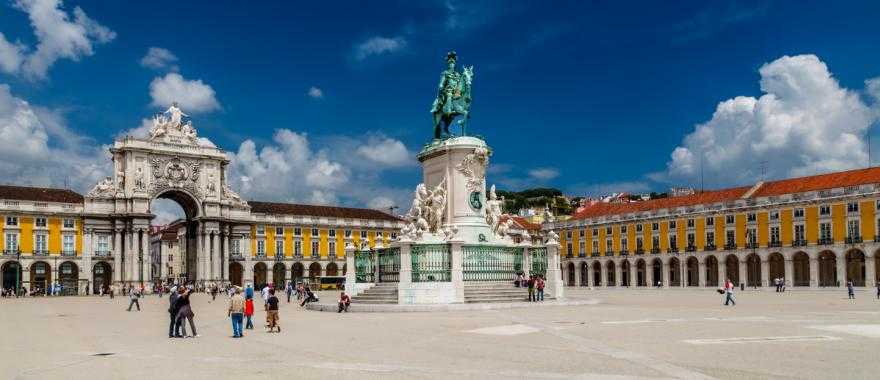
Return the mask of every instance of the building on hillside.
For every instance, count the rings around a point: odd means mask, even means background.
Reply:
[[[501,218],[501,222],[506,223],[509,219],[513,222],[508,232],[508,234],[514,242],[519,244],[525,241],[531,244],[542,244],[544,235],[540,223],[533,223],[528,218],[516,215],[504,214]]]
[[[880,207],[880,168],[869,168],[813,176],[756,183],[752,185],[631,203],[596,203],[577,212],[569,220],[543,225],[544,229],[559,231],[565,282],[571,286],[696,286],[719,287],[728,278],[749,287],[773,286],[774,279],[782,278],[789,287],[842,287],[849,281],[860,287],[874,287],[880,268],[880,260],[875,260],[880,243],[878,211]]]

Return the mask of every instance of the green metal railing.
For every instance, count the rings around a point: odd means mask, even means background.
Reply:
[[[534,247],[529,249],[531,257],[531,270],[530,274],[537,275],[546,276],[546,273],[548,264],[547,257],[547,252],[546,247]]]
[[[450,246],[446,244],[431,244],[427,245],[412,245],[411,250],[412,274],[412,282],[447,282],[451,281],[451,253]]]
[[[382,249],[377,251],[379,275],[379,282],[399,282],[400,264],[400,248],[395,247],[395,248]]]
[[[463,281],[511,281],[516,273],[522,269],[523,249],[518,247],[489,246],[479,245],[463,246],[462,251]]]
[[[371,252],[367,250],[365,251],[355,251],[356,283],[371,283],[375,282],[375,272],[373,258]]]

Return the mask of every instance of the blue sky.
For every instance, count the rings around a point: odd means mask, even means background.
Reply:
[[[233,154],[232,185],[248,198],[362,206],[405,205],[421,174],[413,155],[431,136],[429,111],[447,50],[457,50],[460,64],[475,65],[471,131],[485,137],[494,150],[489,181],[509,190],[551,185],[573,195],[623,191],[661,191],[673,185],[699,186],[698,162],[703,161],[706,188],[754,182],[764,166],[765,177],[784,177],[867,165],[866,134],[875,135],[880,80],[880,33],[876,26],[880,10],[879,2],[687,2],[679,5],[642,2],[471,2],[443,1],[329,4],[278,2],[124,2],[25,0],[0,4],[0,91],[0,144],[17,146],[0,155],[0,182],[70,186],[86,192],[106,171],[104,146],[123,133],[143,133],[142,122],[172,99],[180,100],[200,134]],[[875,136],[874,157],[880,156],[880,136]],[[46,156],[65,158],[61,165]]]

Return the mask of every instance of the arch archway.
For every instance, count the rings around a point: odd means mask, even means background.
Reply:
[[[769,282],[773,284],[775,279],[780,279],[785,280],[785,271],[784,258],[782,254],[777,252],[773,252],[768,255],[768,264]]]
[[[593,285],[597,287],[602,285],[601,284],[601,276],[602,278],[601,269],[601,264],[597,261],[596,261],[592,263],[593,269]]]
[[[691,287],[695,287],[699,286],[699,263],[697,257],[689,257],[687,260],[687,286]]]
[[[642,287],[647,286],[647,274],[646,263],[643,259],[639,259],[636,263],[636,281],[637,279],[636,286]]]
[[[50,265],[43,261],[37,261],[30,266],[30,292],[45,293],[52,282],[52,273]]]
[[[681,264],[680,260],[676,257],[672,257],[669,261],[668,267],[669,275],[669,286],[680,287],[681,285]]]
[[[304,276],[304,267],[302,263],[298,262],[294,263],[291,269],[292,279],[293,281],[298,282],[302,281],[302,280]]]
[[[760,258],[757,254],[753,253],[746,256],[746,266],[747,270],[746,279],[746,285],[750,287],[757,287],[761,286],[761,262]]]
[[[112,267],[108,262],[102,261],[97,263],[93,266],[92,289],[92,293],[99,293],[102,289],[106,294],[109,290],[113,276]]]
[[[837,275],[837,267],[836,256],[834,252],[827,250],[821,252],[818,256],[818,277],[820,287],[832,287],[839,286]]]
[[[613,261],[609,260],[606,265],[606,286],[617,286],[616,271],[615,273],[616,266]]]
[[[330,277],[334,276],[338,276],[338,267],[336,263],[332,262],[327,265],[327,266],[325,270],[325,275]]]
[[[567,271],[566,269],[567,279],[567,286],[575,286],[575,268],[574,263],[570,262],[567,265]]]
[[[182,271],[179,275],[185,276],[184,282],[191,282],[208,279],[208,273],[199,273],[199,265],[197,237],[199,232],[198,222],[192,221],[202,215],[201,208],[198,198],[184,189],[167,189],[157,192],[151,199],[149,212],[154,215],[157,208],[165,213],[169,213],[185,220],[180,228],[185,232],[184,240],[179,244],[179,252],[183,266]],[[219,274],[214,274],[215,279],[220,278]],[[175,203],[180,209],[174,208]],[[154,274],[159,277],[159,272]]]
[[[287,269],[283,263],[275,263],[273,267],[272,274],[273,272],[272,280],[273,286],[277,289],[283,289],[286,285],[286,275]]]
[[[852,282],[854,286],[865,287],[866,277],[865,254],[861,251],[857,249],[853,249],[846,253],[846,281]]]
[[[628,287],[631,285],[631,265],[629,260],[623,260],[621,264],[621,286]]]
[[[725,261],[725,265],[726,273],[725,272],[726,279],[730,279],[735,286],[739,286],[740,282],[739,273],[739,260],[736,255],[731,254],[726,257]]]
[[[237,262],[231,262],[229,265],[229,279],[231,284],[238,286],[243,286],[243,268],[241,264]]]
[[[580,283],[579,285],[583,287],[585,286],[589,286],[588,278],[589,270],[588,266],[586,262],[582,262],[580,265]]]
[[[259,262],[254,265],[253,272],[254,280],[253,278],[254,288],[257,289],[262,289],[268,282],[267,273],[268,269],[266,264],[262,262]]]
[[[73,261],[66,261],[60,264],[58,271],[59,275],[59,281],[62,287],[62,291],[64,295],[75,295],[79,293],[79,268]]]
[[[317,281],[317,279],[321,277],[321,267],[319,263],[317,262],[313,262],[309,267],[309,277],[310,279],[313,283]]]
[[[719,279],[719,264],[718,259],[714,256],[709,255],[705,260],[705,272],[706,286],[716,287],[720,286]]]
[[[22,275],[22,268],[20,263],[16,261],[8,261],[3,264],[1,269],[0,267],[0,272],[2,272],[2,289],[12,289],[21,287]]]
[[[662,273],[662,267],[663,267],[661,259],[654,259],[652,264],[652,268],[653,282],[650,286],[662,286],[664,285]]]
[[[804,252],[797,252],[792,256],[793,272],[793,282],[792,286],[801,287],[806,287],[810,286],[811,279],[810,276],[810,271],[809,256]]]

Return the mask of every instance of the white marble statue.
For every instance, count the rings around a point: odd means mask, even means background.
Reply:
[[[547,207],[546,205],[542,215],[544,220],[543,221],[547,223],[551,223],[555,221],[555,217],[551,211],[550,212],[549,205]]]
[[[145,182],[142,168],[138,168],[137,170],[135,182],[135,189],[139,191],[142,191],[146,189],[146,185]]]
[[[101,198],[107,198],[111,197],[115,195],[115,187],[113,181],[111,177],[106,177],[100,181],[91,189],[87,195],[90,197]]]
[[[477,147],[472,153],[468,153],[465,157],[455,168],[465,176],[466,180],[466,188],[470,191],[483,191],[483,187],[485,178],[485,172],[489,159],[489,151],[484,147]]]
[[[503,213],[503,206],[504,200],[503,198],[499,199],[496,193],[496,189],[493,184],[490,189],[486,203],[486,221],[487,223],[495,234],[501,237],[506,237],[506,229],[502,231],[502,224],[501,217]]]
[[[448,200],[445,187],[446,179],[444,178],[434,189],[430,190],[423,184],[417,185],[413,198],[413,201],[410,209],[404,217],[407,223],[401,230],[402,238],[409,240],[418,241],[422,239],[425,233],[440,235],[445,233],[443,229],[446,219],[446,215],[445,211],[447,206]]]
[[[547,234],[547,238],[545,243],[549,245],[550,244],[559,244],[559,235],[554,232],[554,231],[550,230]]]

